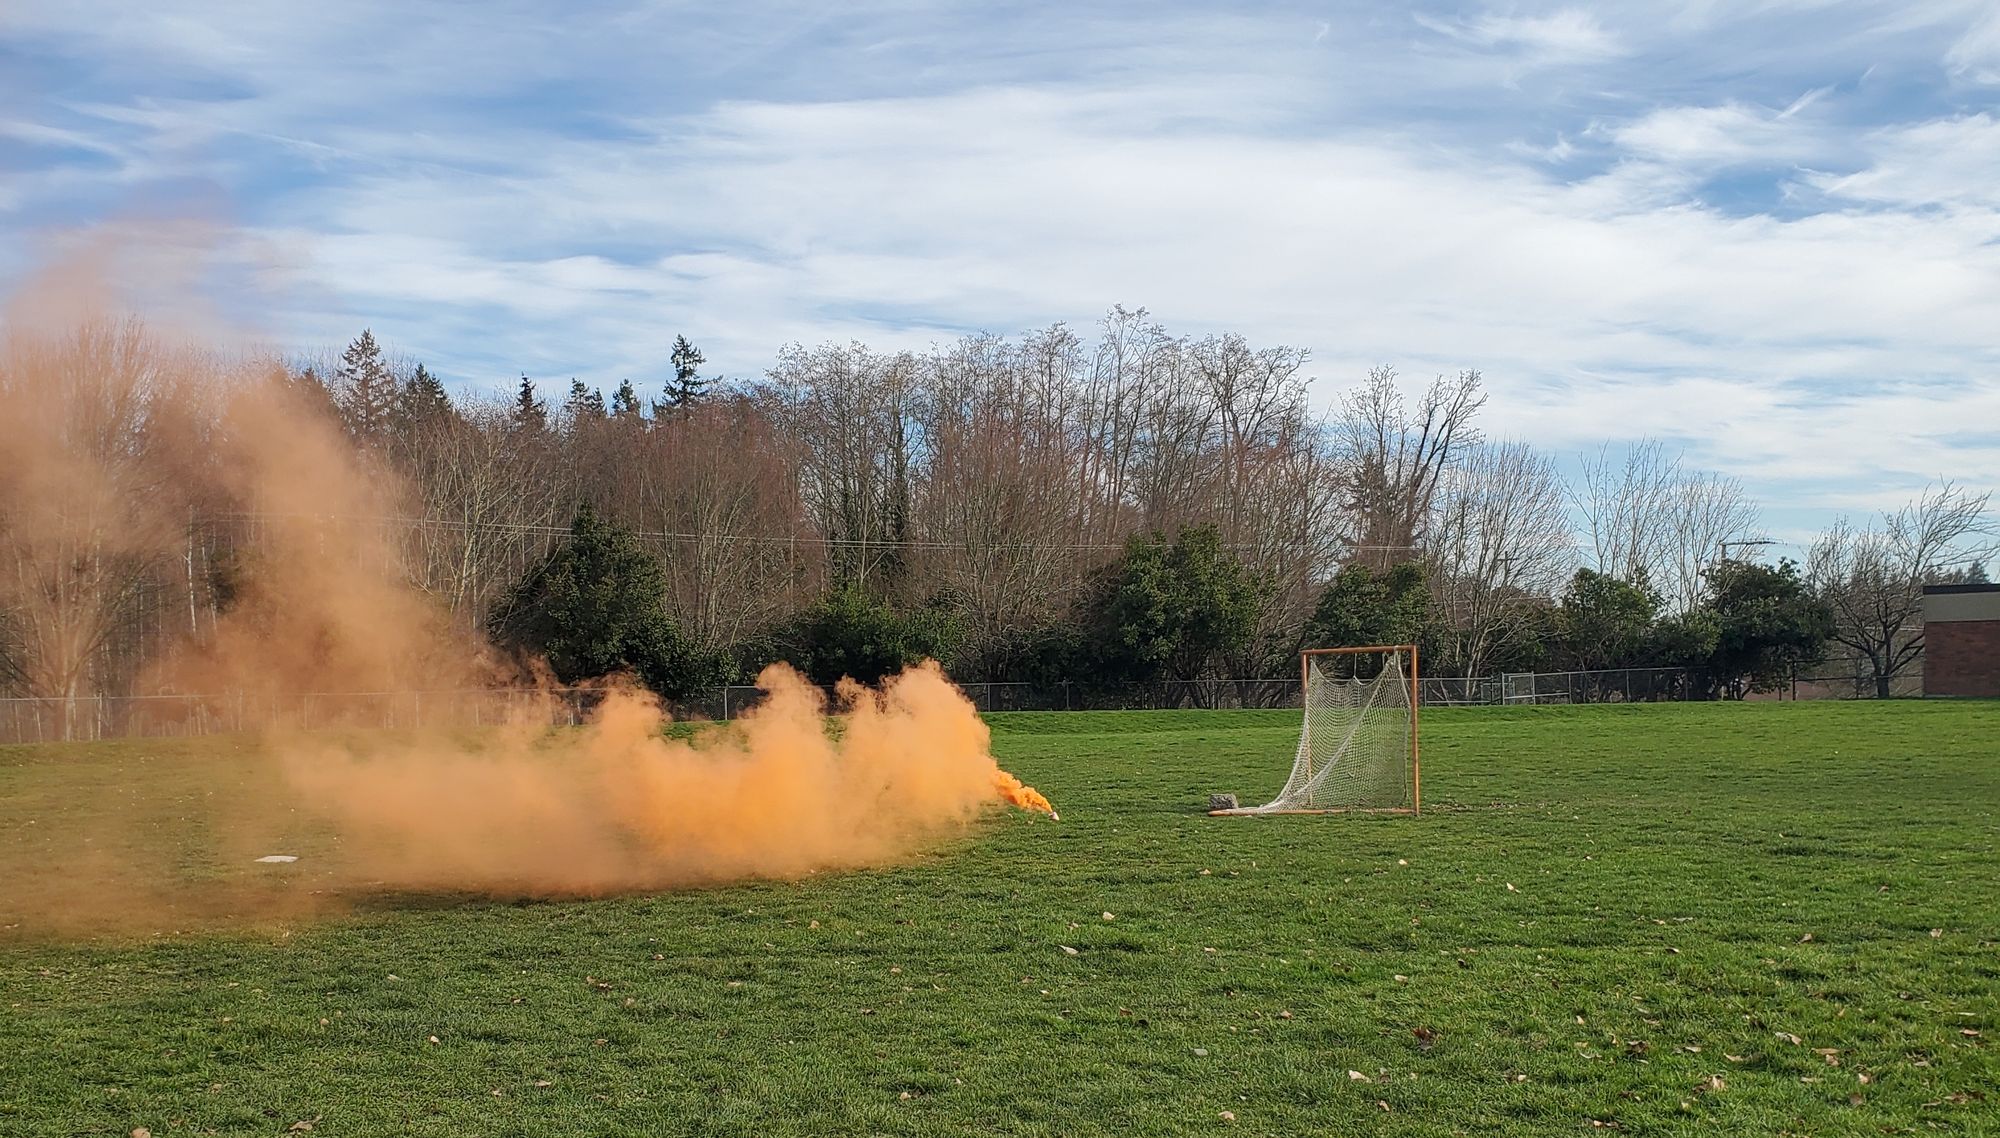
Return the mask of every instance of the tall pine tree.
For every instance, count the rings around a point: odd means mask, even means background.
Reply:
[[[335,420],[341,420],[341,415],[337,402],[324,377],[310,364],[296,370],[287,367],[285,374],[286,388],[316,412],[323,413]]]
[[[622,380],[612,397],[609,410],[612,416],[621,420],[633,420],[639,418],[641,410],[640,402],[630,378]]]
[[[524,374],[520,379],[515,403],[511,411],[512,424],[517,430],[536,435],[546,432],[548,425],[548,409],[546,401],[537,397],[534,382]]]
[[[401,401],[401,418],[406,431],[412,434],[420,434],[447,422],[455,416],[455,410],[445,389],[435,374],[428,371],[424,364],[419,363],[403,387]]]
[[[706,394],[713,381],[700,377],[698,369],[705,361],[705,355],[682,335],[677,335],[670,357],[675,376],[667,386],[664,400],[655,404],[655,412],[658,416],[670,410],[684,413]]]
[[[365,329],[343,352],[332,386],[332,393],[349,433],[358,440],[373,441],[387,437],[393,428],[400,409],[402,393],[370,329]]]
[[[602,394],[598,390],[588,387],[580,380],[573,379],[564,407],[567,419],[572,426],[580,423],[602,421],[606,416],[606,408]]]

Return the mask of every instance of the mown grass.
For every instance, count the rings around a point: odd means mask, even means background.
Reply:
[[[336,918],[243,930],[55,941],[22,927],[0,935],[0,1134],[280,1134],[300,1121],[335,1135],[1338,1134],[1761,1134],[1994,1133],[2000,1105],[2000,706],[1892,703],[1435,710],[1425,718],[1425,816],[1210,819],[1199,812],[1211,790],[1262,800],[1283,780],[1296,721],[1280,713],[1131,713],[994,716],[996,754],[1058,802],[1064,821],[998,814],[971,835],[897,869],[660,896],[562,904],[389,896]],[[0,750],[0,841],[36,842],[29,819],[52,810],[90,811],[115,793],[166,804],[124,835],[133,850],[175,851],[202,811],[188,780],[228,777],[236,744]]]

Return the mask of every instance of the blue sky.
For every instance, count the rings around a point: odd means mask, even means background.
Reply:
[[[138,260],[134,303],[173,304],[199,293],[221,319],[293,350],[343,343],[361,328],[464,385],[499,386],[515,375],[658,383],[674,335],[688,334],[724,374],[756,375],[789,340],[920,348],[963,332],[1090,324],[1114,304],[1147,308],[1171,329],[1310,347],[1323,401],[1385,362],[1412,377],[1479,367],[1491,387],[1486,430],[1568,455],[1655,435],[1752,488],[1774,537],[1800,541],[1836,512],[1894,507],[1936,477],[2000,488],[2000,7],[1987,0],[1652,0],[1590,4],[1141,3],[964,5],[908,0],[835,4],[203,3],[6,0],[0,7],[0,277],[18,279],[54,251],[123,228],[198,251],[196,275],[162,255]]]

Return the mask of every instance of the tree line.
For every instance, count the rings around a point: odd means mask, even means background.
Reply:
[[[517,380],[511,393],[453,395],[425,364],[394,358],[367,330],[337,355],[293,362],[286,378],[371,467],[394,472],[401,504],[375,521],[395,534],[402,574],[440,611],[573,680],[625,668],[668,696],[747,677],[769,660],[788,659],[819,679],[874,676],[929,655],[961,680],[1141,686],[1174,680],[1238,680],[1249,701],[1278,699],[1302,647],[1417,642],[1430,675],[1659,666],[1702,668],[1713,695],[1739,697],[1827,661],[1863,670],[1884,694],[1922,649],[1916,601],[1923,584],[1980,575],[1992,547],[1986,497],[1945,483],[1872,524],[1837,523],[1800,563],[1758,563],[1759,511],[1736,480],[1688,468],[1657,441],[1592,456],[1572,483],[1547,453],[1481,432],[1484,385],[1476,370],[1438,377],[1412,394],[1391,368],[1375,368],[1321,413],[1308,401],[1307,353],[1231,335],[1174,336],[1141,311],[1113,309],[1088,337],[1063,324],[1018,338],[971,335],[924,353],[876,351],[860,343],[786,347],[765,376],[732,382],[707,375],[701,350],[677,337],[656,390]],[[229,571],[258,540],[255,510],[205,510],[190,502],[183,562],[88,586],[121,593],[87,641],[62,641],[60,608],[84,602],[0,568],[0,684],[25,695],[136,690],[147,654],[174,637],[199,637],[232,602]],[[32,542],[35,515],[0,486],[0,551]],[[148,430],[143,399],[124,399],[100,414],[121,448]],[[0,401],[47,397],[5,371],[0,371]],[[102,385],[81,384],[69,398],[106,398]]]

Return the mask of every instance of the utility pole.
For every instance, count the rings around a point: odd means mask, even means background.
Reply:
[[[1730,546],[1748,547],[1765,546],[1776,543],[1771,539],[1745,539],[1743,540],[1725,540],[1718,543],[1719,554],[1718,563],[1725,562],[1729,559],[1727,551]]]

